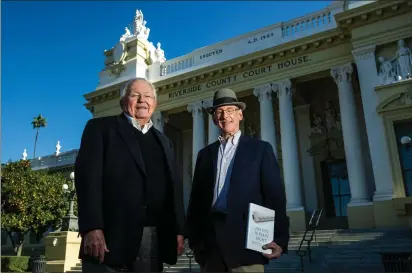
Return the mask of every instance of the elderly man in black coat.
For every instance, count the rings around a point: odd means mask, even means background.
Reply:
[[[142,78],[136,78],[129,82],[121,93],[120,103],[123,113],[114,116],[92,119],[88,122],[84,130],[78,155],[75,165],[75,180],[78,202],[79,228],[82,239],[80,254],[82,261],[83,272],[161,272],[163,263],[176,264],[177,256],[182,254],[184,247],[184,212],[182,183],[177,172],[175,156],[171,141],[162,133],[153,127],[151,117],[156,107],[156,91],[150,82]]]

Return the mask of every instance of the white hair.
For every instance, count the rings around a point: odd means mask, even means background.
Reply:
[[[154,86],[148,79],[139,77],[137,77],[128,81],[123,88],[123,89],[120,90],[120,100],[121,100],[126,96],[128,95],[128,92],[130,85],[136,81],[143,81],[147,83],[151,88],[153,91],[155,99],[157,99],[157,94],[156,90]]]

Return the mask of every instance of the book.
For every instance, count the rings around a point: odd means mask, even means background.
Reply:
[[[273,241],[274,232],[275,216],[275,211],[273,210],[256,204],[250,203],[249,206],[248,220],[246,240],[246,249],[252,250],[263,253],[269,254],[273,253],[271,249],[265,250],[261,247],[264,245]]]

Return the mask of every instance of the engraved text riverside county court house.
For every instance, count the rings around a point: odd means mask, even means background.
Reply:
[[[214,79],[198,85],[193,86],[179,90],[170,92],[168,98],[171,99],[183,96],[190,93],[197,92],[208,89],[213,88],[221,88],[221,87],[239,82],[252,78],[259,77],[266,74],[273,73],[278,70],[305,63],[310,61],[309,57],[306,55],[294,58],[280,62],[274,65],[267,65],[236,74],[224,77],[218,79]]]

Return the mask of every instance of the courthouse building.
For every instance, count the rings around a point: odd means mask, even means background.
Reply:
[[[242,133],[267,141],[273,146],[281,170],[287,197],[287,208],[292,231],[305,230],[308,216],[316,209],[323,209],[324,213],[321,223],[322,228],[375,228],[412,226],[412,1],[395,1],[335,1],[323,10],[285,22],[278,23],[222,42],[197,49],[183,56],[167,60],[160,43],[149,39],[150,28],[141,11],[137,9],[132,29],[127,28],[114,47],[105,51],[105,67],[99,74],[99,83],[96,89],[85,95],[87,108],[96,117],[120,114],[119,93],[127,81],[135,77],[145,77],[154,83],[157,90],[158,107],[153,119],[156,128],[165,133],[174,143],[183,179],[186,206],[189,198],[194,165],[198,151],[208,144],[217,141],[218,130],[205,110],[211,103],[214,92],[223,87],[233,89],[240,100],[246,102],[247,106],[241,126]]]

